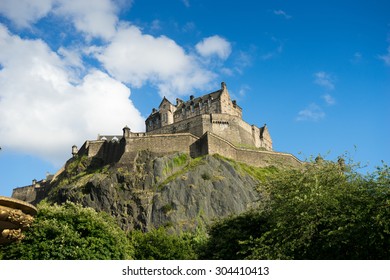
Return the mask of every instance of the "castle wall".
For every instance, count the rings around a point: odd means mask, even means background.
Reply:
[[[131,153],[135,151],[148,150],[160,155],[170,154],[176,152],[181,152],[185,153],[192,154],[191,149],[192,144],[200,138],[188,133],[180,133],[176,134],[169,134],[149,135],[141,137],[132,137],[126,138],[125,153]]]
[[[79,150],[78,155],[81,156],[86,155],[89,157],[93,157],[101,159],[106,163],[111,163],[115,162],[119,160],[124,151],[124,145],[125,145],[123,141],[118,142],[118,141],[95,140],[93,141],[86,141],[83,145]]]
[[[13,189],[12,196],[12,198],[18,199],[30,203],[34,201],[35,201],[36,197],[37,194],[35,189],[34,186],[24,186],[26,187],[21,187]]]
[[[207,149],[209,154],[219,154],[225,157],[254,166],[263,167],[272,165],[279,166],[279,165],[284,166],[298,167],[302,165],[301,161],[291,154],[270,151],[254,150],[242,148],[235,147],[232,143],[212,133],[207,132],[206,136],[207,138],[207,142],[204,139],[204,143],[207,143],[209,149]]]

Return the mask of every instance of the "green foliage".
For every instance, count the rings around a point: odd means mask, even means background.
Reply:
[[[265,232],[269,229],[269,225],[267,224],[267,220],[261,212],[257,211],[250,211],[240,215],[227,218],[214,223],[208,230],[209,236],[200,251],[199,258],[202,259],[216,259],[225,260],[244,259],[251,254],[250,249],[251,244],[249,244],[245,241],[260,237]]]
[[[163,174],[166,175],[171,173],[175,170],[182,167],[187,164],[190,159],[188,154],[184,153],[179,153],[181,154],[178,154],[173,158],[169,161],[167,163],[163,171]]]
[[[191,170],[192,170],[203,163],[204,163],[204,156],[195,158],[196,159],[189,158],[188,154],[182,154],[180,162],[183,165],[180,165],[180,169],[178,170],[172,174],[161,183],[158,187],[160,189],[164,186],[168,184],[170,182],[183,175]],[[184,155],[186,160],[184,162]]]
[[[166,228],[161,227],[146,233],[136,230],[129,233],[129,238],[135,249],[134,257],[138,260],[189,260],[197,258],[197,249],[199,240],[196,235],[189,233],[183,233],[179,235],[169,234]]]
[[[269,193],[270,199],[268,214],[271,227],[265,234],[249,243],[253,245],[251,258],[284,259],[386,259],[390,258],[390,200],[389,167],[379,168],[376,174],[363,176],[353,170],[352,166],[328,161],[321,161],[314,164],[307,164],[303,170],[284,170],[268,180],[264,189]]]
[[[220,155],[216,154],[215,153],[214,157],[229,162],[229,164],[233,166],[240,174],[245,175],[249,175],[253,178],[261,182],[265,181],[268,176],[277,173],[279,169],[274,166],[260,167],[251,166],[244,163],[238,162],[228,158],[226,158]]]
[[[259,189],[260,194],[267,200],[263,208],[221,221],[211,227],[209,231],[210,238],[207,243],[202,258],[226,259],[242,258],[253,259],[390,259],[390,168],[386,165],[378,168],[376,172],[364,176],[358,173],[351,164],[345,164],[343,160],[335,162],[321,160],[314,163],[307,164],[301,169],[280,170],[272,175],[268,175]]]
[[[129,242],[124,231],[119,228],[111,216],[103,212],[97,212],[91,208],[87,208],[68,202],[61,206],[57,205],[51,206],[46,203],[42,203],[38,205],[38,214],[30,230],[26,232],[26,237],[22,242],[11,244],[2,248],[4,258],[15,259],[53,259],[57,260],[74,259],[131,259],[133,255],[133,249]]]

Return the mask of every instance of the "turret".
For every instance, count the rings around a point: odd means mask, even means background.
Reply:
[[[130,137],[131,130],[130,129],[127,125],[123,128],[123,137],[126,138]]]
[[[78,153],[78,149],[76,145],[73,145],[72,148],[72,153],[73,157],[76,157]]]

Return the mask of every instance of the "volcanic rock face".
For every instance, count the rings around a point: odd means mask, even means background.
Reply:
[[[259,203],[260,198],[258,193],[255,189],[260,182],[239,169],[231,162],[216,156],[208,156],[192,159],[187,154],[174,154],[162,157],[158,157],[147,151],[138,153],[133,162],[114,166],[100,166],[89,159],[82,158],[76,159],[68,164],[63,173],[47,190],[46,199],[51,202],[61,203],[69,200],[110,214],[116,218],[123,229],[128,230],[135,228],[145,231],[162,226],[170,227],[175,231],[192,230],[201,225],[209,223],[213,220],[231,215],[238,214]]]

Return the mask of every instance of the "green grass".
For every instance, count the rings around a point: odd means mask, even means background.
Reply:
[[[257,180],[261,182],[263,182],[268,176],[278,172],[278,168],[274,166],[263,167],[259,167],[251,166],[247,164],[235,161],[231,159],[223,157],[223,156],[216,154],[217,155],[212,155],[216,158],[229,162],[237,171],[238,172],[243,175],[248,175]]]
[[[188,163],[188,162],[190,158],[188,154],[182,153],[183,154],[179,154],[172,159],[172,160],[168,162],[163,171],[163,175],[166,175],[172,173],[172,171],[183,166]]]
[[[182,168],[172,174],[168,177],[161,183],[158,185],[158,189],[160,189],[164,186],[168,184],[170,182],[183,175],[189,171],[192,170],[198,166],[202,164],[203,164],[204,156],[193,159],[191,158],[186,154],[183,154],[187,157],[185,166],[184,163],[182,167]],[[174,160],[173,158],[172,163]]]

